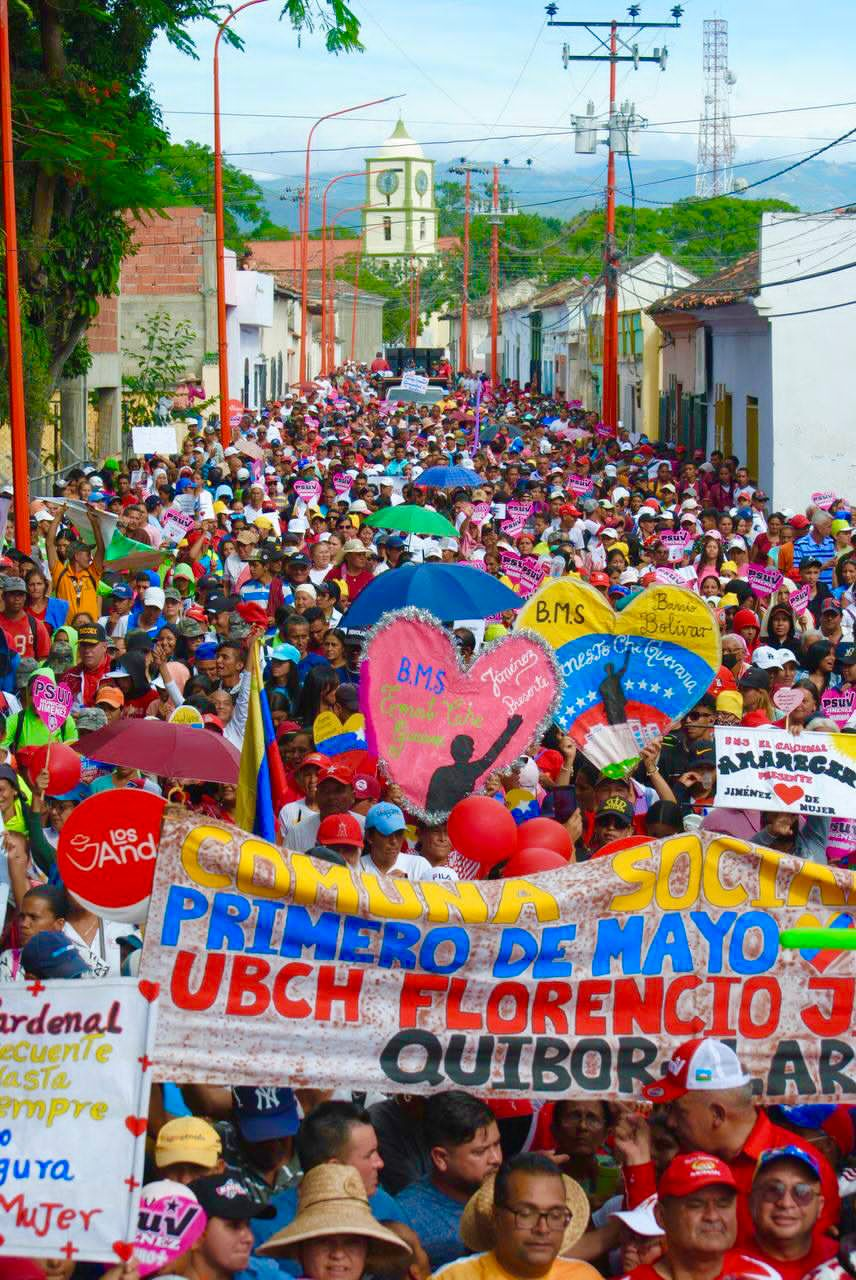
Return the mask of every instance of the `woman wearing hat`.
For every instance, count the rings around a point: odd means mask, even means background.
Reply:
[[[300,1184],[297,1214],[291,1223],[272,1236],[256,1250],[260,1256],[294,1258],[300,1262],[300,1275],[310,1280],[359,1280],[366,1273],[402,1273],[406,1268],[412,1250],[393,1230],[377,1221],[371,1213],[363,1180],[357,1170],[347,1165],[325,1163],[308,1170]]]

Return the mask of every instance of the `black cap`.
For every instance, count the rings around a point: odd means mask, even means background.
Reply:
[[[81,625],[78,629],[78,642],[88,644],[103,643],[106,639],[106,632],[103,626],[99,624],[88,623]]]
[[[207,599],[206,608],[207,612],[211,613],[228,612],[233,612],[236,606],[239,602],[239,598],[235,596],[216,595]]]
[[[769,691],[770,687],[770,677],[768,672],[760,668],[750,667],[738,680],[738,689],[754,689],[758,690]]]
[[[597,809],[595,816],[596,822],[602,818],[609,817],[618,819],[627,827],[633,826],[634,808],[630,801],[621,796],[612,795]]]
[[[228,1171],[221,1174],[208,1176],[196,1179],[189,1185],[209,1218],[216,1217],[231,1220],[245,1220],[255,1218],[270,1218],[276,1215],[276,1207],[270,1204],[262,1206],[252,1195],[249,1189],[239,1176]]]
[[[304,567],[309,568],[310,562],[306,556],[302,554],[292,556],[288,559],[287,564],[288,567]]]
[[[849,643],[840,643],[836,648],[836,660],[844,665],[856,663],[856,645]]]

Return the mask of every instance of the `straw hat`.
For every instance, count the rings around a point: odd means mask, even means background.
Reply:
[[[259,1254],[287,1257],[296,1257],[300,1243],[333,1235],[354,1235],[366,1238],[369,1244],[366,1266],[369,1271],[382,1271],[398,1266],[411,1255],[411,1250],[398,1235],[378,1222],[371,1213],[363,1181],[356,1169],[346,1165],[326,1163],[309,1170],[305,1175],[298,1190],[298,1211],[293,1221],[271,1237],[256,1250]]]
[[[493,1249],[496,1243],[494,1216],[494,1191],[495,1175],[490,1175],[466,1204],[460,1223],[459,1234],[462,1241],[472,1252],[484,1252]],[[559,1254],[564,1256],[583,1234],[589,1221],[590,1207],[585,1193],[578,1183],[566,1175],[562,1174],[566,1205],[572,1216],[565,1232]]]

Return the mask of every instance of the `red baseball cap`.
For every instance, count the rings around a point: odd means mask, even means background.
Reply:
[[[333,758],[327,762],[319,771],[319,784],[328,780],[334,780],[345,785],[353,785],[354,779],[354,771],[350,766]]]
[[[381,798],[382,792],[380,784],[376,778],[369,775],[364,775],[360,774],[355,776],[354,781],[354,790],[357,801],[370,800],[377,803]]]
[[[728,1046],[715,1038],[702,1038],[687,1042],[679,1047],[667,1063],[665,1073],[662,1078],[642,1088],[643,1097],[650,1102],[661,1103],[673,1101],[691,1091],[706,1091],[736,1088],[749,1083],[751,1078],[744,1073],[736,1053]]]
[[[608,587],[610,584],[610,580],[608,575],[601,571],[595,571],[590,576],[589,580],[592,585],[598,587],[604,586]]]
[[[809,519],[803,514],[798,513],[791,517],[787,522],[790,527],[797,529],[804,529],[809,527]]]
[[[313,752],[315,753],[309,753],[302,758],[297,768],[299,769],[305,766],[313,766],[323,770],[331,762],[329,757],[321,753]]]
[[[349,813],[331,814],[320,823],[317,835],[317,843],[323,845],[348,845],[362,849],[364,841],[363,831],[358,819]]]
[[[685,1196],[701,1188],[712,1185],[724,1185],[737,1191],[735,1179],[728,1165],[716,1157],[702,1151],[679,1155],[672,1159],[658,1184],[658,1197]]]

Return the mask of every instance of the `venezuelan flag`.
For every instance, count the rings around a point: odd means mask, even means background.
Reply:
[[[249,831],[269,841],[276,843],[278,814],[284,802],[286,787],[284,769],[277,745],[267,697],[262,681],[259,657],[259,640],[253,644],[251,671],[251,686],[248,715],[241,756],[235,814],[236,823],[242,830]]]

